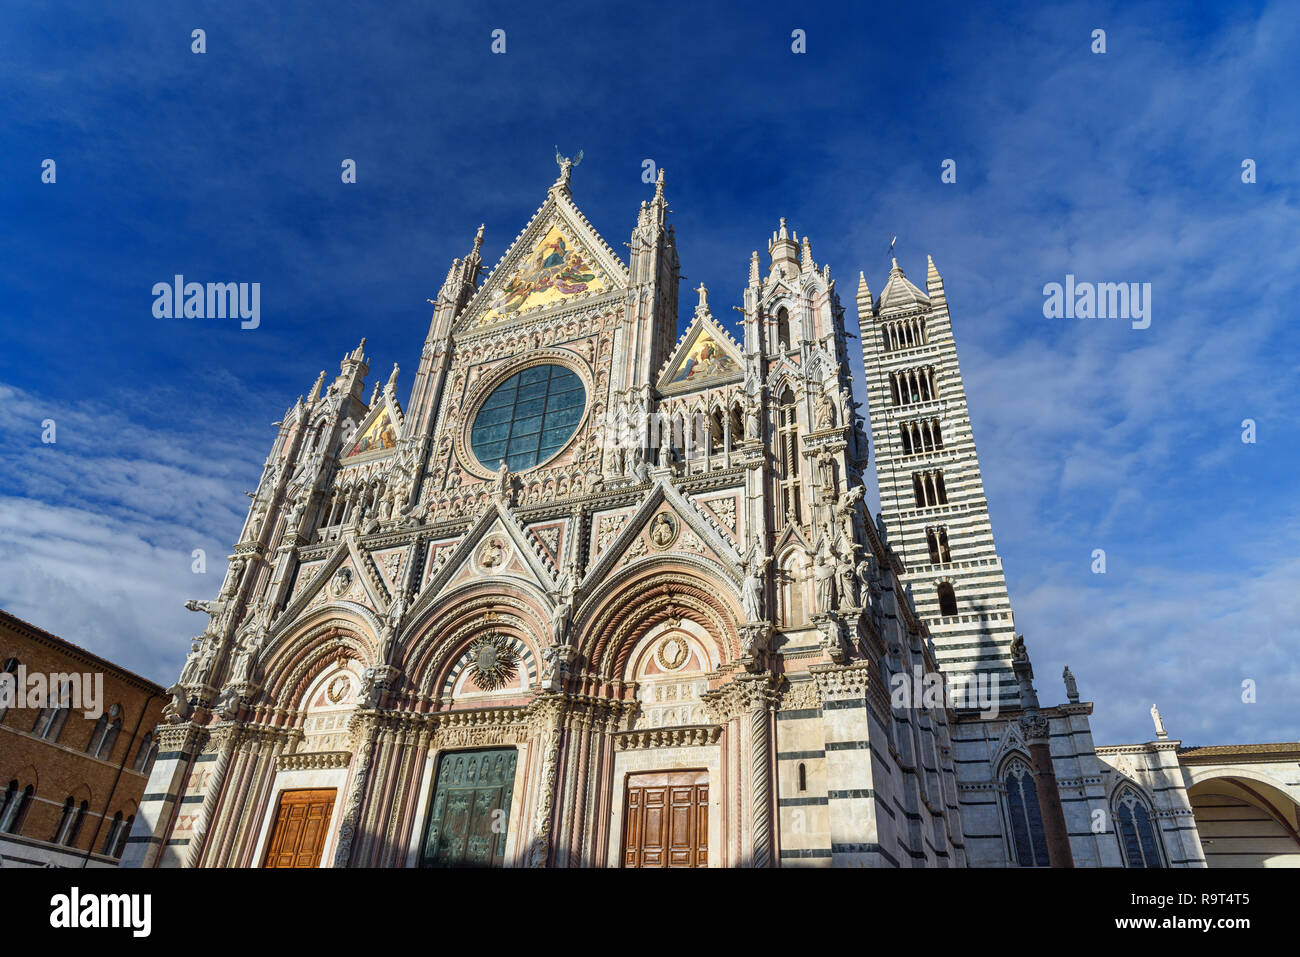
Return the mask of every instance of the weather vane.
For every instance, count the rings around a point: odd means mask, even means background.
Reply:
[[[560,169],[560,176],[557,181],[557,185],[568,186],[572,169],[579,165],[584,155],[582,150],[578,151],[575,157],[571,159],[562,155],[556,145],[556,153],[555,160]]]

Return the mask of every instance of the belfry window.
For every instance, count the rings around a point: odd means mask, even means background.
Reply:
[[[1157,837],[1149,808],[1146,803],[1132,787],[1125,787],[1118,795],[1113,807],[1113,816],[1126,867],[1133,868],[1163,868]]]
[[[783,306],[777,311],[777,347],[778,351],[786,351],[793,347],[793,343],[791,337],[789,315],[787,309]]]
[[[1005,767],[1002,779],[1011,843],[1012,859],[1022,867],[1045,867],[1050,864],[1034,778],[1030,768],[1021,758],[1013,758]]]
[[[919,508],[947,504],[946,488],[941,470],[912,473],[915,504]]]
[[[940,615],[944,617],[958,615],[958,609],[953,585],[948,582],[941,582],[937,587],[937,592],[940,609]]]
[[[931,564],[945,563],[951,561],[946,526],[931,526],[926,529],[927,546]]]

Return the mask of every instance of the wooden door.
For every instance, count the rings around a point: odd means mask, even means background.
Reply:
[[[269,868],[314,868],[319,866],[336,795],[336,789],[290,790],[281,793],[275,822],[269,842],[264,867]]]
[[[624,811],[623,867],[706,867],[708,862],[708,775],[706,771],[676,771],[631,775],[628,779]]]
[[[440,757],[421,865],[425,867],[484,867],[503,866],[517,755],[513,748],[481,751],[447,753]]]

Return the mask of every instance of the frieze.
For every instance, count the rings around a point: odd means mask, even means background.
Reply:
[[[352,753],[348,751],[331,751],[288,754],[280,755],[276,761],[276,771],[286,771],[326,770],[347,767],[352,758]]]
[[[718,725],[698,725],[681,727],[648,729],[624,732],[613,735],[613,744],[616,751],[640,750],[654,748],[697,746],[717,744],[723,729]]]

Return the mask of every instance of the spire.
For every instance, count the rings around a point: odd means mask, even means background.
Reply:
[[[931,299],[945,298],[944,287],[943,281],[936,267],[932,256],[927,255],[928,265],[926,283],[927,291]]]
[[[325,370],[321,371],[308,393],[307,398],[307,402],[314,402],[319,396],[326,375]]]
[[[856,297],[860,318],[873,312],[873,298],[863,271],[860,271],[859,278],[859,283]]]
[[[364,361],[364,349],[366,340],[363,336],[358,346],[351,355],[351,359],[358,361]]]
[[[751,255],[749,274],[749,279],[750,283],[756,283],[760,280],[759,267],[760,259],[756,249]]]
[[[807,271],[815,269],[815,264],[813,260],[809,237],[806,233],[802,240],[800,255],[801,270]]]
[[[399,372],[399,365],[394,363],[393,369],[383,391],[391,395],[395,392],[397,379]]]
[[[657,174],[654,202],[659,203],[666,203],[665,192],[665,173],[664,168],[660,167]]]
[[[792,239],[785,218],[781,217],[779,221],[779,230],[773,233],[773,237],[769,245],[769,253],[771,257],[771,269],[780,271],[781,275],[787,277],[795,275],[799,272],[798,254],[799,248],[796,241]]]
[[[906,276],[895,257],[891,257],[892,265],[888,280],[876,305],[876,311],[881,314],[887,310],[910,310],[920,308],[929,308],[930,304],[929,298],[916,287]]]

